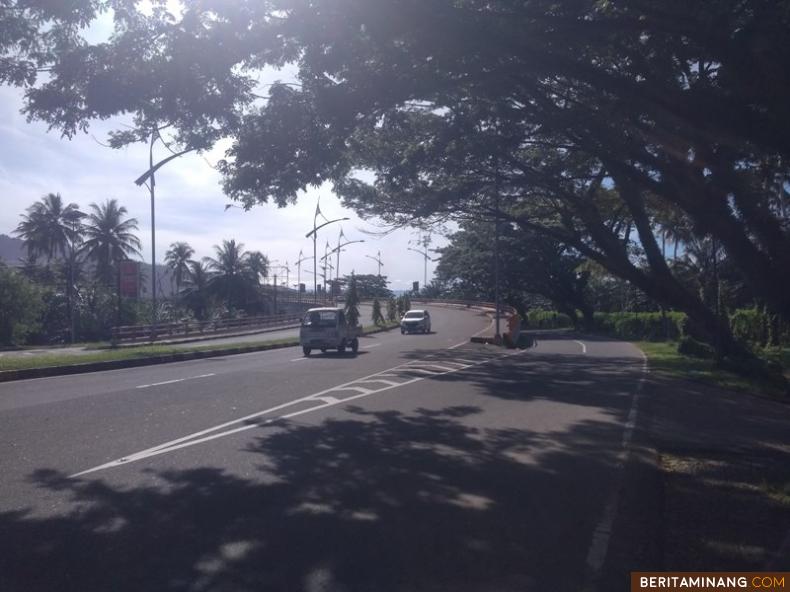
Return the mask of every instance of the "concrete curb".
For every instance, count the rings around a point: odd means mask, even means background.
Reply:
[[[299,343],[296,339],[288,342],[245,346],[215,350],[193,351],[132,359],[97,362],[15,370],[0,371],[0,383],[30,379],[69,375],[138,367],[207,358],[248,353],[293,347],[298,347]],[[394,327],[373,329],[363,334],[363,336],[384,332],[398,327]]]

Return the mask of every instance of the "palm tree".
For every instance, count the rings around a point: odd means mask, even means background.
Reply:
[[[270,264],[268,257],[259,251],[248,252],[246,257],[248,266],[255,279],[257,284],[260,284],[260,277],[267,278],[268,276]]]
[[[82,249],[96,264],[96,276],[99,281],[108,286],[112,284],[117,272],[118,262],[128,259],[132,255],[140,255],[141,242],[133,232],[139,229],[135,218],[123,219],[127,214],[127,208],[119,206],[116,199],[108,199],[104,204],[98,205],[94,203],[90,204],[92,212],[88,217],[88,221],[84,228],[85,240]]]
[[[80,240],[81,222],[85,215],[74,202],[64,206],[61,194],[48,193],[28,208],[15,232],[24,242],[29,256],[42,255],[46,256],[48,262],[58,255],[66,258],[70,250]]]
[[[205,260],[211,270],[215,273],[211,283],[216,293],[226,299],[229,313],[233,308],[238,296],[245,297],[254,294],[257,281],[249,265],[248,258],[241,243],[236,243],[235,239],[223,240],[222,246],[215,245],[216,258],[206,258]]]
[[[193,261],[189,261],[187,267],[187,273],[184,279],[184,286],[183,301],[193,312],[198,320],[206,320],[210,309],[211,297],[211,285],[212,275],[207,265],[203,262]]]
[[[176,242],[171,244],[169,249],[165,255],[165,261],[174,274],[176,286],[176,295],[180,294],[182,282],[184,278],[189,272],[189,265],[191,258],[195,252],[193,248],[186,242]]]
[[[48,193],[28,208],[15,232],[25,243],[29,260],[35,261],[35,256],[46,255],[48,265],[57,254],[66,259],[68,272],[66,295],[69,320],[69,334],[71,343],[75,338],[73,295],[75,279],[75,271],[83,229],[82,222],[85,215],[74,202],[64,206],[61,194]]]

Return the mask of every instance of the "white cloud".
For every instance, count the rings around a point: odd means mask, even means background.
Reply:
[[[156,241],[157,261],[161,261],[169,244],[181,240],[190,242],[199,256],[213,255],[213,245],[233,237],[250,250],[260,250],[272,259],[293,266],[301,248],[306,256],[312,255],[313,243],[304,236],[311,229],[316,201],[320,195],[322,212],[330,219],[347,216],[351,219],[343,224],[345,236],[350,240],[364,239],[365,243],[351,244],[341,255],[341,272],[377,273],[377,263],[365,255],[375,256],[380,249],[384,266],[382,273],[389,276],[393,289],[407,289],[413,280],[423,281],[423,260],[419,254],[408,250],[409,241],[415,238],[414,233],[402,230],[380,238],[363,234],[361,229],[374,230],[374,226],[342,207],[328,185],[307,191],[294,206],[278,208],[270,203],[245,211],[223,208],[230,200],[222,193],[219,174],[206,162],[215,163],[223,154],[220,146],[206,156],[187,155],[169,163],[156,175]],[[89,135],[81,134],[72,140],[60,139],[57,132],[47,132],[46,125],[39,122],[27,123],[20,113],[21,93],[17,89],[0,88],[0,160],[0,233],[11,234],[25,209],[47,192],[58,192],[68,201],[76,202],[85,210],[90,203],[116,197],[139,222],[144,260],[150,260],[150,202],[148,190],[132,183],[146,168],[148,160],[147,147],[140,145],[115,150],[102,146],[95,138],[102,139],[113,125],[105,121],[92,126]],[[334,224],[319,232],[318,251],[321,258],[327,240],[336,245],[340,225]],[[158,156],[162,158],[168,153],[160,146]],[[436,264],[429,264],[429,279]]]

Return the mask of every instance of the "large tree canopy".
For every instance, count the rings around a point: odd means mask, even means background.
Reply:
[[[55,11],[50,0],[5,0],[8,11],[21,16],[4,43],[3,81],[27,84],[26,112],[71,136],[93,119],[131,113],[135,129],[113,135],[113,146],[141,139],[168,127],[185,149],[204,149],[225,134],[235,139],[221,167],[227,193],[248,206],[272,200],[281,205],[292,202],[302,188],[329,180],[356,210],[401,222],[415,216],[479,215],[495,207],[523,227],[555,236],[664,303],[690,312],[710,334],[727,333],[719,318],[670,274],[654,231],[666,211],[684,219],[695,235],[715,240],[750,283],[751,290],[771,307],[790,319],[790,230],[788,226],[790,150],[790,2],[786,0],[524,0],[184,0],[182,14],[170,16],[158,1],[150,15],[139,14],[132,0],[70,0],[68,10]],[[115,32],[106,43],[87,44],[74,32],[98,10],[114,9]],[[263,66],[297,65],[297,82],[257,90],[254,76]],[[36,81],[36,70],[48,71]]]

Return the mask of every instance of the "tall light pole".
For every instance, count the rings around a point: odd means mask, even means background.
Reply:
[[[277,312],[277,275],[276,271],[273,275],[273,303],[274,311],[273,311],[276,316]],[[271,268],[277,270],[278,269],[285,269],[287,274],[288,269],[286,261],[286,265],[270,265]],[[286,285],[287,288],[287,282]]]
[[[407,249],[418,253],[423,256],[424,260],[424,278],[423,287],[427,286],[427,264],[430,259],[428,245],[431,243],[430,234],[426,234],[428,235],[422,236],[418,239],[417,244],[422,246],[422,250],[409,247]]]
[[[330,224],[335,222],[349,220],[349,218],[345,217],[327,221],[318,226],[317,223],[318,216],[321,215],[326,220],[320,210],[320,200],[317,204],[314,220],[313,229],[304,236],[309,239],[312,235],[313,245],[313,252],[314,250],[313,258],[315,262],[314,269],[314,302],[317,302],[317,242],[316,244],[318,230]]]
[[[296,264],[297,268],[298,275],[297,284],[298,296],[298,300],[301,304],[301,265],[303,261],[314,259],[314,257],[303,257],[303,253],[300,248],[299,256]]]
[[[378,257],[374,257],[370,255],[364,255],[367,257],[372,259],[377,262],[378,266],[378,276],[380,279],[381,275],[381,268],[383,265],[383,261],[382,263],[380,251],[378,251],[377,256]]]
[[[339,281],[339,256],[341,251],[345,246],[356,243],[360,243],[365,242],[364,239],[348,241],[344,243],[340,243],[340,237],[339,238],[338,245],[333,249],[327,253],[322,258],[325,262],[325,267],[327,258],[333,254],[333,253],[337,253],[336,266],[335,270],[336,272],[336,281]],[[346,238],[342,233],[342,228],[340,236],[344,238]]]
[[[152,262],[152,318],[153,332],[156,333],[157,317],[156,268],[155,246],[156,242],[155,233],[155,172],[164,165],[174,159],[194,150],[194,148],[190,148],[174,153],[164,141],[160,133],[159,127],[156,125],[151,134],[149,146],[149,169],[133,182],[138,186],[146,185],[149,191],[151,203],[151,226]],[[161,140],[164,145],[173,153],[168,157],[160,161],[155,166],[153,160],[153,149],[157,139]]]

